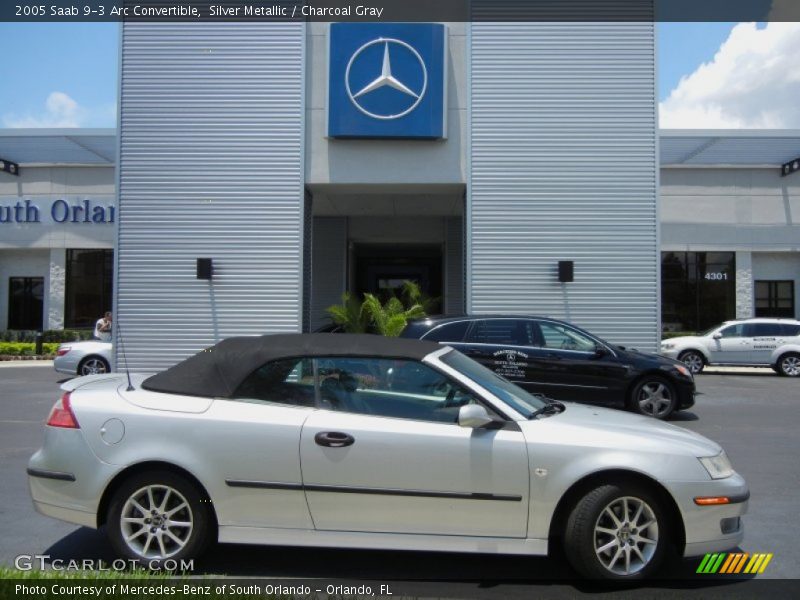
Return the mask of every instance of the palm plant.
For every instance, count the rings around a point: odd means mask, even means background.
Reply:
[[[405,327],[408,320],[425,316],[425,312],[421,305],[415,304],[407,308],[397,297],[392,296],[382,305],[377,297],[367,292],[361,309],[369,315],[377,333],[389,337],[398,337]]]
[[[346,291],[342,296],[342,304],[329,306],[326,311],[335,324],[342,326],[346,333],[365,333],[370,323],[370,315],[363,308],[363,303],[354,295]]]

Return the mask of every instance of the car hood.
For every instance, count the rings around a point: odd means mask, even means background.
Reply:
[[[539,442],[618,450],[629,452],[634,451],[689,455],[697,457],[718,455],[722,449],[717,443],[689,430],[653,418],[610,409],[565,402],[566,410],[560,414],[520,423],[528,438]]]
[[[680,336],[678,337],[674,337],[662,340],[661,344],[668,343],[680,344],[690,342],[694,342],[701,338],[696,336]]]
[[[677,365],[684,365],[680,361],[657,354],[646,353],[633,349],[626,348],[624,349],[620,349],[621,354],[621,358],[625,358],[632,361],[640,361],[644,360],[655,365],[668,366]]]

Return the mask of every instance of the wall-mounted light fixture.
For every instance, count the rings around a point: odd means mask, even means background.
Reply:
[[[565,283],[574,281],[574,261],[558,261],[558,276],[559,282]]]
[[[211,280],[213,276],[213,262],[211,258],[197,258],[196,275],[197,279],[207,280]]]
[[[782,170],[781,172],[782,176],[787,176],[795,172],[800,171],[800,158],[797,158],[782,165]]]
[[[19,164],[0,158],[0,171],[6,172],[12,175],[19,176]]]

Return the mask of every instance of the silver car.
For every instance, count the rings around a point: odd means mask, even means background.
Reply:
[[[54,361],[54,368],[58,372],[74,375],[89,375],[109,373],[111,363],[112,343],[98,340],[61,343],[58,347]]]
[[[47,422],[44,446],[31,458],[28,469],[31,496],[39,513],[93,528],[105,525],[116,553],[151,566],[198,555],[210,542],[541,555],[560,543],[574,568],[589,577],[627,580],[650,576],[671,551],[688,557],[735,548],[743,538],[742,516],[747,511],[749,490],[719,445],[695,433],[642,416],[547,399],[530,394],[453,349],[429,342],[367,335],[301,334],[231,338],[152,377],[121,374],[82,377],[67,383]]]

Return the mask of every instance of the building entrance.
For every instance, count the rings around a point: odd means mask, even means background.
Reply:
[[[425,295],[440,300],[432,308],[432,312],[441,312],[443,297],[443,256],[441,244],[395,244],[391,245],[379,244],[355,244],[353,248],[353,268],[352,291],[360,294],[372,293],[384,301],[393,294],[399,296],[404,281],[409,280],[418,284]]]

